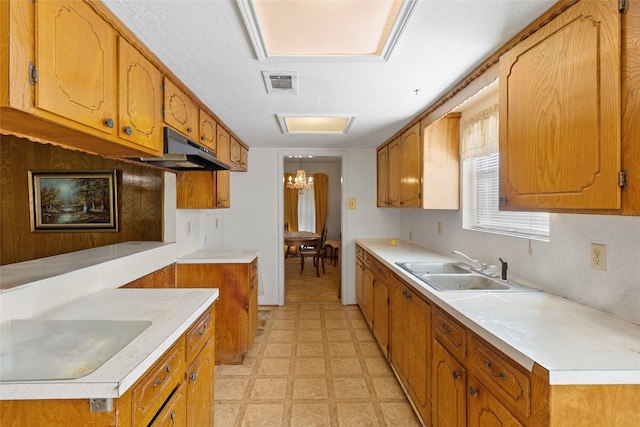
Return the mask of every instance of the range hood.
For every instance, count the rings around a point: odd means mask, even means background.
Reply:
[[[230,170],[230,166],[217,159],[215,152],[204,146],[185,137],[172,129],[164,127],[164,153],[162,157],[139,158],[130,158],[133,160],[161,167],[182,171],[211,171]]]

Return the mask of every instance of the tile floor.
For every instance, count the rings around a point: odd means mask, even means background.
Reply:
[[[345,306],[335,303],[319,304],[290,304],[280,307],[261,307],[260,317],[265,323],[242,365],[225,365],[216,367],[215,388],[215,427],[240,426],[290,426],[294,427],[329,426],[377,426],[412,427],[420,424],[393,373],[373,337],[357,306]]]

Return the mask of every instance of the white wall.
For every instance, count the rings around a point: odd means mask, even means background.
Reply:
[[[462,229],[462,211],[426,211],[418,209],[407,209],[402,212],[402,229],[401,236],[443,254],[450,254],[452,250],[459,250],[470,256],[488,264],[500,265],[497,257],[504,256],[508,262],[510,278],[538,289],[594,307],[640,324],[640,218],[596,215],[550,214],[550,242],[535,241]],[[591,242],[607,244],[607,272],[590,269],[590,246]],[[437,233],[437,223],[442,222],[442,234]]]
[[[281,305],[284,300],[284,270],[282,194],[283,182],[283,160],[286,155],[307,154],[337,156],[342,158],[342,170],[343,188],[341,194],[342,230],[343,236],[342,262],[343,304],[355,304],[355,238],[376,237],[397,237],[400,232],[400,214],[399,210],[375,208],[376,198],[376,149],[330,151],[309,149],[295,150],[251,148],[249,152],[249,172],[235,172],[231,174],[231,208],[212,211],[178,210],[176,216],[178,254],[182,255],[203,248],[204,243],[199,236],[209,234],[212,221],[205,219],[212,214],[219,215],[223,226],[221,242],[207,248],[223,250],[244,249],[255,249],[259,251],[259,305]],[[347,200],[350,196],[357,199],[357,210],[347,210]],[[187,223],[190,223],[190,234],[187,234]]]

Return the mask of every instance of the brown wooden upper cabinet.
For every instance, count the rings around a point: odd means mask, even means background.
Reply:
[[[377,149],[377,207],[421,207],[427,209],[459,209],[459,113],[452,113],[427,126],[417,122],[400,136]]]
[[[38,75],[36,88],[35,107],[39,110],[43,110],[111,135],[117,135],[116,120],[116,89],[117,75],[116,34],[112,27],[100,17],[84,2],[70,1],[38,1],[36,5],[36,66]]]
[[[205,110],[199,109],[199,140],[201,144],[210,149],[216,152],[217,146],[217,123]]]
[[[217,188],[216,205],[217,208],[226,208],[230,207],[230,171],[216,171],[216,190]],[[230,142],[231,142],[229,134],[222,126],[218,125],[217,128],[217,158],[226,163],[230,163]]]
[[[248,163],[248,151],[247,147],[235,138],[231,136],[230,141],[230,156],[229,163],[231,167],[231,171],[247,171]]]
[[[169,79],[165,77],[164,82],[164,122],[191,139],[198,139],[199,108],[195,102],[181,90]]]
[[[579,211],[586,210],[618,211],[621,207],[621,189],[619,175],[622,169],[621,161],[621,15],[618,10],[618,0],[602,1],[581,1],[568,9],[502,56],[500,60],[500,209],[509,210]]]
[[[156,150],[163,145],[162,118],[162,76],[158,69],[152,64],[124,39],[120,37],[118,38],[119,58],[118,64],[119,70],[119,117],[118,136],[133,143]]]

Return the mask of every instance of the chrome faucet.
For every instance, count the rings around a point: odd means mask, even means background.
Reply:
[[[473,269],[480,271],[484,270],[486,268],[486,264],[480,263],[480,261],[478,260],[473,259],[469,257],[463,253],[459,251],[453,250],[452,253],[455,254],[459,255],[465,258],[474,264],[475,266]]]

